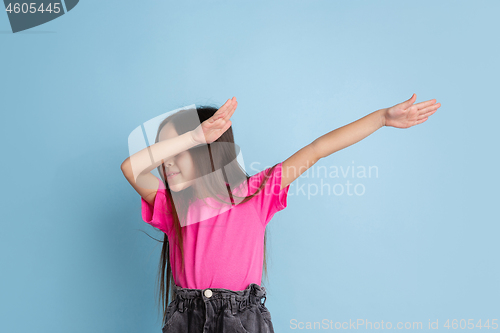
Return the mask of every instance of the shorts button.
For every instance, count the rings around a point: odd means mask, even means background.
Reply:
[[[208,298],[210,298],[212,295],[212,291],[210,289],[206,289],[204,292],[204,295]]]

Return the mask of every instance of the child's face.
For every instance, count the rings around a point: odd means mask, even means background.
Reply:
[[[166,174],[173,172],[180,172],[172,177],[166,178],[170,189],[176,193],[189,187],[194,183],[195,177],[195,170],[193,161],[191,155],[188,151],[183,151],[177,155],[166,159],[163,161]],[[174,127],[171,123],[167,123],[162,129],[160,133],[159,140],[161,141],[177,137],[178,135]]]

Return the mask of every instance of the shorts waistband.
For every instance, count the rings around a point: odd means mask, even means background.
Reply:
[[[266,288],[255,283],[251,283],[243,290],[233,290],[221,288],[216,288],[194,289],[178,287],[175,283],[173,286],[173,290],[175,297],[173,304],[181,313],[194,302],[198,299],[202,299],[205,302],[227,303],[229,305],[233,315],[240,309],[247,307],[250,304],[260,304],[265,305],[267,291]],[[264,301],[262,304],[262,298]]]
[[[173,286],[173,291],[176,295],[180,296],[185,299],[191,298],[202,297],[206,299],[228,298],[234,295],[236,300],[243,300],[248,298],[252,296],[259,298],[265,297],[267,293],[266,288],[255,283],[251,283],[243,290],[233,290],[221,288],[212,288],[198,289],[184,288],[180,287],[175,284]]]
[[[184,299],[203,298],[203,300],[218,299],[231,299],[241,301],[249,299],[251,300],[264,298],[264,305],[267,293],[266,288],[255,283],[251,283],[243,290],[235,290],[220,288],[210,288],[200,289],[182,288],[175,284],[173,286],[173,291],[175,296]]]

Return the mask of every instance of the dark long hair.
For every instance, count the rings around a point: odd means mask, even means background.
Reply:
[[[201,190],[205,197],[210,197],[225,202],[217,196],[221,194],[229,195],[232,206],[237,199],[238,204],[243,204],[261,191],[277,164],[265,172],[264,179],[255,193],[242,197],[235,195],[231,190],[229,186],[243,183],[245,180],[248,187],[250,175],[245,172],[236,160],[237,154],[237,146],[234,142],[233,130],[231,125],[214,143],[194,147],[188,150],[194,162],[196,178],[200,185],[196,188]],[[165,175],[165,167],[163,163],[157,168],[166,190],[167,202],[175,203],[166,208],[168,214],[172,214],[174,222],[173,227],[176,241],[181,253],[181,273],[184,269],[183,231],[180,220],[186,217],[189,205],[194,198],[194,190],[192,186],[173,194],[170,190]],[[159,135],[162,128],[169,122],[173,125],[178,135],[194,130],[197,126],[212,116],[219,109],[209,106],[202,106],[195,108],[181,110],[165,118],[158,127],[155,143],[159,142]],[[163,246],[161,252],[157,285],[159,286],[158,301],[163,313],[163,323],[167,322],[166,310],[170,301],[176,298],[172,288],[175,283],[169,257],[169,242],[167,234],[164,234]],[[266,242],[267,228],[265,229],[264,240],[263,274],[267,280]]]

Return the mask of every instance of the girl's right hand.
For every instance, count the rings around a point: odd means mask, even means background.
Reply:
[[[231,126],[231,122],[230,118],[233,114],[237,106],[237,102],[235,97],[231,98],[223,106],[214,113],[214,115],[199,125],[195,130],[191,131],[191,134],[194,141],[199,144],[210,144],[216,140]]]

